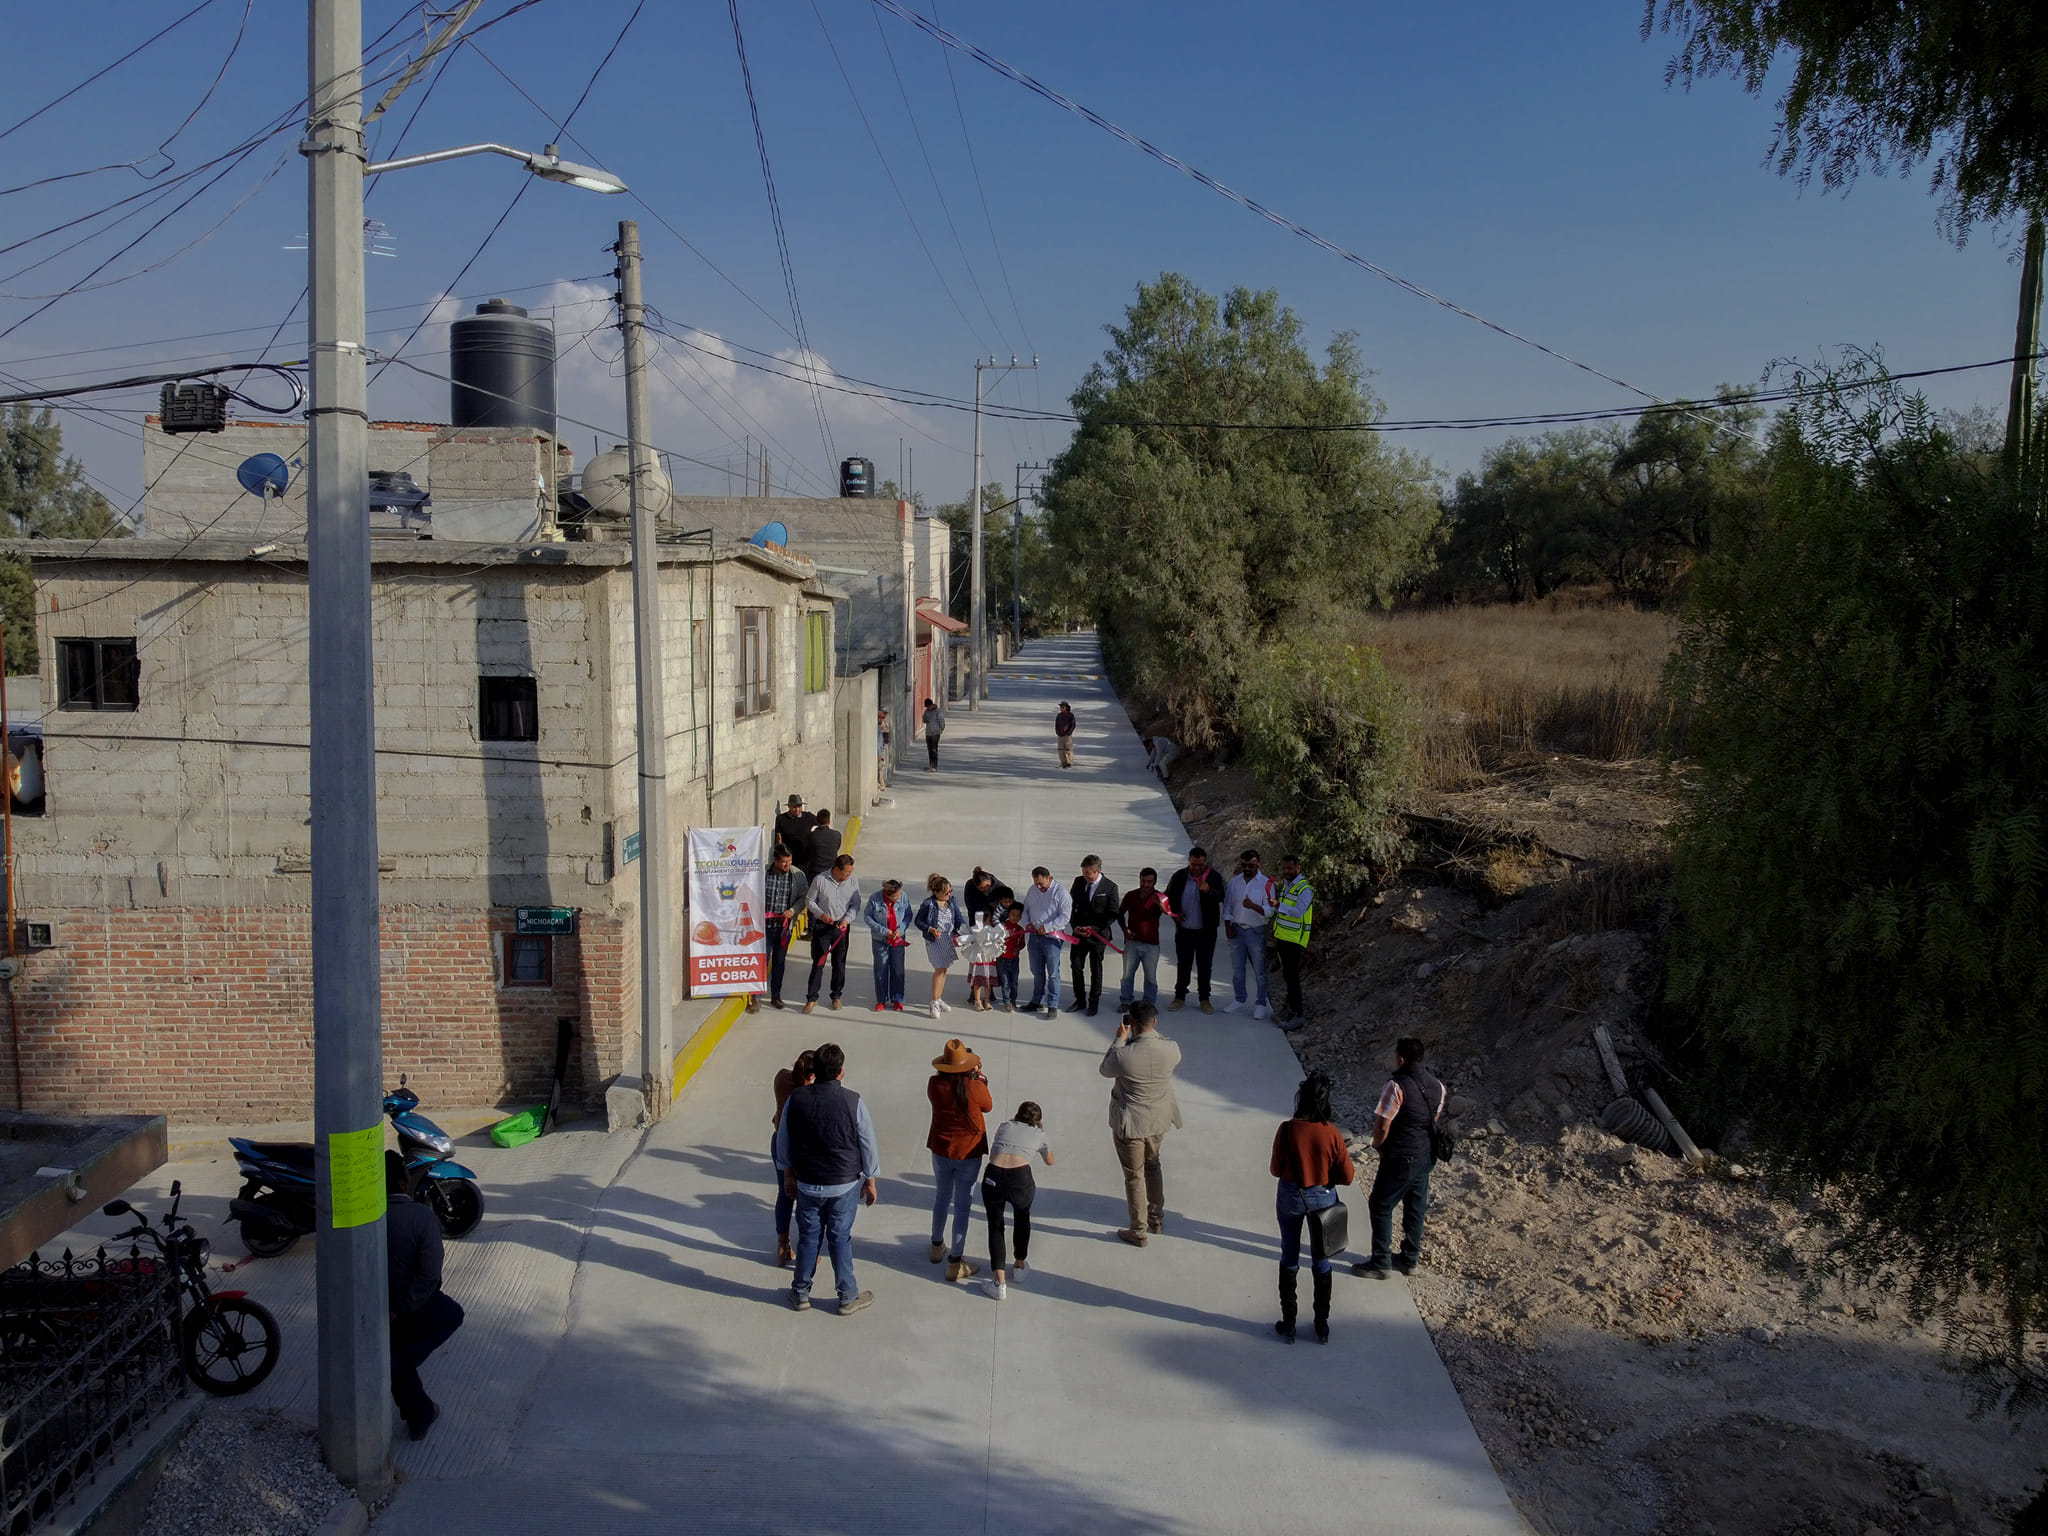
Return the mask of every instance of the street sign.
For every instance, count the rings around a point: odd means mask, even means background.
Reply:
[[[516,932],[521,935],[568,935],[577,932],[578,909],[565,907],[523,907],[516,909]]]
[[[623,862],[629,864],[636,861],[641,857],[642,847],[642,834],[637,831],[626,835],[623,841]]]

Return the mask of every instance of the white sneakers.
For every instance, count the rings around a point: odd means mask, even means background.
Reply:
[[[1269,1007],[1264,1004],[1260,1004],[1255,1007],[1253,1014],[1254,1020],[1261,1021],[1268,1019],[1270,1012]]]
[[[950,1005],[939,999],[933,999],[930,1005],[930,1016],[935,1019],[947,1012],[951,1011]]]
[[[1234,1000],[1226,1000],[1219,1005],[1218,1011],[1228,1014],[1236,1014],[1244,1005]]]
[[[1014,1265],[1010,1272],[1013,1278],[1021,1281],[1029,1274],[1029,1265],[1020,1259]]]
[[[1007,1287],[1003,1282],[990,1278],[981,1282],[981,1287],[985,1293],[993,1299],[1000,1301],[1007,1299]]]

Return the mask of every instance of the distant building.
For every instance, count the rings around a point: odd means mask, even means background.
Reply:
[[[43,814],[14,819],[15,911],[54,943],[28,954],[11,990],[26,1109],[157,1110],[204,1118],[296,1118],[310,1112],[311,1046],[307,592],[303,544],[241,534],[11,544],[34,567],[41,648]],[[570,1093],[589,1098],[638,1059],[637,792],[630,547],[610,542],[455,543],[436,538],[373,542],[385,1063],[442,1105],[541,1097],[551,1076],[558,1019],[577,1021]],[[687,826],[764,824],[784,794],[858,811],[873,780],[872,705],[837,684],[834,613],[845,597],[800,556],[723,541],[664,546],[661,573],[674,860]],[[520,934],[520,912],[537,912],[565,933]]]

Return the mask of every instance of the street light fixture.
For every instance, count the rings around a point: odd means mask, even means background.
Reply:
[[[495,154],[521,161],[530,172],[545,179],[604,194],[615,194],[627,191],[627,185],[612,173],[561,159],[558,146],[550,144],[538,154],[494,143],[482,143],[366,164],[364,171],[366,176],[482,154]]]

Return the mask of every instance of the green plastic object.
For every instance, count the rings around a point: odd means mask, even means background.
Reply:
[[[490,1135],[493,1142],[501,1148],[510,1148],[525,1144],[541,1137],[547,1107],[543,1104],[518,1113],[498,1122],[491,1127]]]

